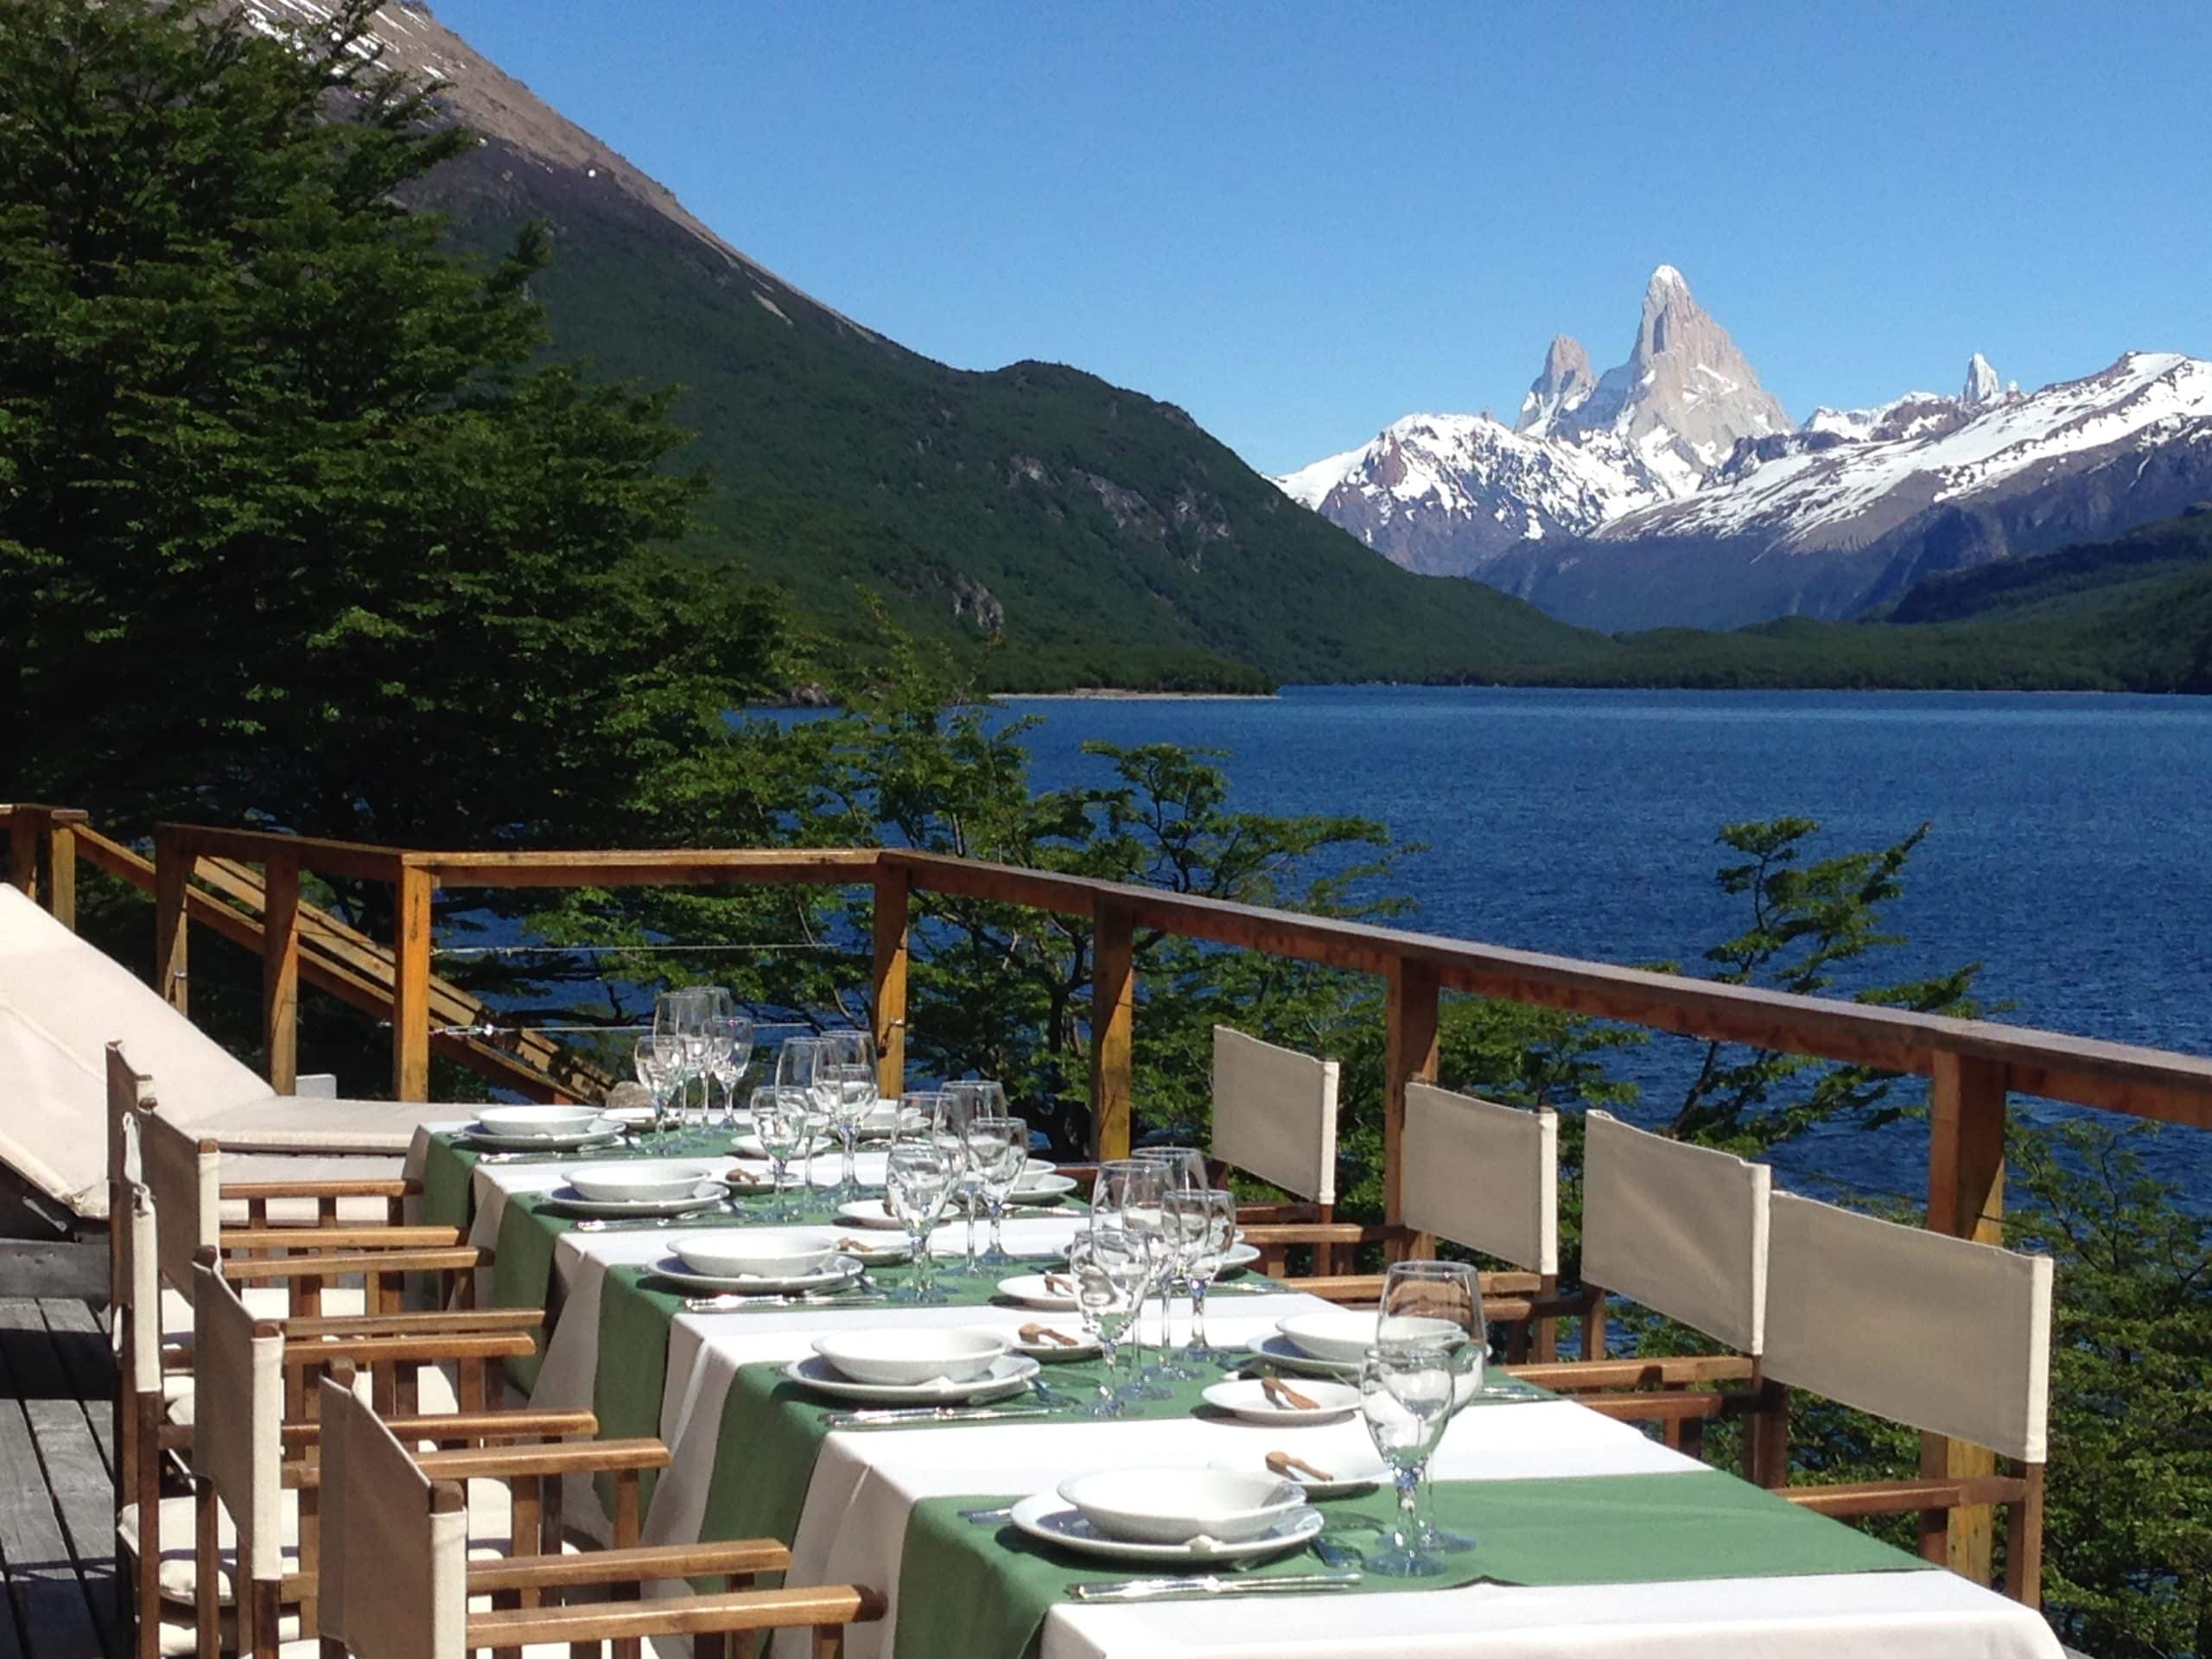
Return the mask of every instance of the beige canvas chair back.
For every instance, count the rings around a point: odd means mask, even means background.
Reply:
[[[1212,1157],[1298,1196],[1325,1205],[1334,1203],[1338,1065],[1268,1044],[1226,1027],[1214,1028]]]
[[[194,1272],[200,1250],[217,1246],[219,1224],[219,1154],[155,1111],[141,1113],[137,1119],[143,1183],[151,1194],[156,1213],[158,1262],[162,1279],[189,1300],[196,1295]]]
[[[211,1482],[230,1513],[239,1539],[238,1555],[244,1580],[274,1580],[283,1577],[282,1450],[283,1338],[263,1329],[233,1290],[211,1266],[195,1265],[194,1363],[196,1406],[192,1450],[194,1474]],[[245,1584],[236,1586],[238,1600],[245,1600]]]
[[[133,1249],[136,1231],[130,1222],[131,1191],[143,1185],[137,1120],[142,1113],[155,1108],[150,1078],[136,1071],[126,1060],[120,1043],[109,1043],[105,1051],[111,1255],[110,1298],[119,1316],[110,1323],[119,1357],[128,1334],[123,1317],[135,1294]]]
[[[1770,1168],[1721,1152],[1688,1145],[1631,1128],[1602,1111],[1586,1113],[1582,1280],[1691,1326],[1745,1355],[1762,1353],[1767,1296]]]
[[[1557,1120],[1554,1112],[1517,1109],[1421,1083],[1408,1084],[1401,1162],[1403,1220],[1408,1228],[1459,1243],[1529,1271],[1548,1274],[1557,1273]]]
[[[341,1384],[326,1378],[321,1384],[321,1545],[319,1632],[360,1659],[460,1659],[465,1641],[467,1518],[463,1509],[441,1509],[434,1485],[373,1411]]]
[[[1774,1379],[1910,1427],[1977,1444],[2032,1464],[2045,1460],[2052,1262],[1992,1246],[1879,1220],[1793,1195],[1777,1193],[1772,1200],[1770,1294],[1764,1368]]]

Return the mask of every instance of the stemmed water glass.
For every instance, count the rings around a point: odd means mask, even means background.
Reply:
[[[918,1304],[940,1303],[947,1300],[944,1292],[937,1287],[928,1240],[955,1185],[962,1158],[957,1141],[927,1126],[896,1135],[887,1158],[886,1209],[904,1228],[912,1253],[913,1275],[911,1284],[893,1291],[892,1300]]]
[[[826,1068],[820,1037],[802,1035],[786,1038],[779,1047],[776,1059],[775,1083],[779,1091],[795,1091],[804,1103],[806,1116],[825,1132],[833,1121],[834,1102],[823,1097]],[[810,1160],[801,1166],[802,1185],[811,1185]]]
[[[704,1004],[697,989],[687,988],[662,992],[656,1000],[652,1033],[658,1051],[671,1067],[670,1076],[676,1098],[672,1114],[677,1125],[676,1141],[679,1145],[685,1142],[689,1088],[694,1077],[704,1077],[707,1062],[707,1039]]]
[[[1014,1260],[1003,1248],[1002,1224],[1006,1205],[1027,1162],[1029,1132],[1025,1120],[1007,1116],[986,1116],[975,1119],[970,1127],[971,1166],[980,1174],[981,1192],[990,1224],[989,1247],[980,1260],[984,1269],[995,1270],[1013,1263]]]
[[[1181,1364],[1174,1355],[1172,1337],[1172,1301],[1179,1282],[1186,1281],[1190,1271],[1186,1257],[1187,1239],[1178,1228],[1164,1227],[1162,1233],[1164,1253],[1160,1266],[1158,1292],[1160,1302],[1160,1357],[1142,1371],[1147,1383],[1186,1379],[1198,1374]],[[1204,1190],[1208,1185],[1204,1154],[1192,1148],[1175,1147],[1148,1147],[1134,1149],[1129,1155],[1132,1161],[1153,1165],[1161,1171],[1163,1193],[1188,1190]]]
[[[1068,1256],[1070,1272],[1075,1284],[1077,1310],[1087,1336],[1098,1342],[1106,1370],[1095,1401],[1084,1408],[1083,1414],[1099,1419],[1126,1415],[1130,1391],[1118,1382],[1120,1344],[1135,1320],[1151,1270],[1142,1243],[1118,1224],[1094,1215],[1091,1225],[1071,1243]]]
[[[1130,1381],[1122,1389],[1124,1398],[1160,1400],[1173,1397],[1158,1376],[1147,1370],[1143,1359],[1142,1306],[1172,1264],[1173,1242],[1167,1235],[1160,1204],[1168,1184],[1167,1170],[1160,1162],[1132,1158],[1102,1162],[1093,1192],[1094,1223],[1121,1230],[1141,1255],[1147,1272],[1137,1287],[1138,1300],[1130,1325],[1130,1344],[1137,1351]]]
[[[795,1159],[804,1168],[818,1129],[818,1122],[810,1111],[805,1090],[765,1085],[753,1090],[751,1103],[753,1130],[772,1165],[772,1198],[768,1213],[771,1219],[787,1219],[795,1212],[785,1200],[784,1189],[787,1168]]]
[[[709,1036],[710,1076],[721,1089],[722,1108],[716,1127],[728,1130],[735,1128],[736,1090],[749,1065],[755,1037],[753,1021],[740,1009],[733,995],[726,988],[714,988],[706,992],[707,1021]]]
[[[633,1048],[633,1066],[639,1082],[646,1090],[652,1103],[655,1149],[665,1151],[666,1114],[676,1083],[677,1065],[672,1042],[665,1050],[659,1038],[648,1036],[639,1039]]]
[[[969,1141],[970,1127],[982,1116],[982,1096],[974,1084],[949,1084],[936,1096],[941,1103],[937,1119],[942,1129],[959,1141],[963,1149],[963,1167],[954,1192],[966,1218],[965,1252],[957,1276],[971,1279],[979,1276],[976,1221],[982,1192],[983,1173],[976,1164]]]
[[[1179,1258],[1186,1274],[1192,1302],[1192,1318],[1188,1342],[1174,1357],[1192,1369],[1187,1375],[1201,1375],[1204,1365],[1217,1357],[1205,1333],[1205,1293],[1234,1239],[1237,1199],[1233,1192],[1224,1189],[1185,1188],[1165,1193],[1161,1205],[1168,1224],[1179,1236],[1183,1244]]]
[[[1478,1269],[1468,1263],[1418,1259],[1389,1265],[1378,1310],[1376,1346],[1387,1350],[1433,1346],[1445,1351],[1452,1364],[1453,1389],[1448,1418],[1483,1392],[1487,1349],[1487,1332]],[[1425,1514],[1416,1522],[1416,1543],[1422,1549],[1455,1553],[1474,1548],[1476,1540],[1440,1528]]]
[[[860,1195],[856,1159],[859,1129],[877,1101],[877,1076],[873,1040],[865,1032],[842,1030],[825,1033],[817,1039],[820,1048],[813,1088],[816,1099],[828,1109],[835,1123],[842,1151],[841,1173],[836,1196],[845,1202]]]
[[[1443,1346],[1408,1343],[1367,1351],[1360,1377],[1362,1416],[1378,1453],[1392,1470],[1399,1508],[1399,1521],[1382,1551],[1368,1553],[1364,1569],[1383,1576],[1422,1576],[1442,1572],[1445,1564],[1437,1555],[1423,1553],[1418,1510],[1421,1482],[1454,1406],[1457,1367],[1450,1351]]]

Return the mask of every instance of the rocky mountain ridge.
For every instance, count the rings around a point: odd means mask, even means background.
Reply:
[[[1624,368],[1592,378],[1586,353],[1569,336],[1555,339],[1510,430],[1486,416],[1408,416],[1363,446],[1278,480],[1289,493],[1409,569],[1478,577],[1577,623],[1614,629],[1674,625],[1730,626],[1802,612],[1836,617],[1883,601],[1927,574],[2119,531],[2177,511],[2212,487],[2212,364],[2172,353],[2129,353],[2098,373],[2024,393],[1974,353],[1956,396],[1916,391],[1867,409],[1820,408],[1792,427],[1719,325],[1696,306],[1678,271],[1662,265],[1647,287],[1636,346]]]

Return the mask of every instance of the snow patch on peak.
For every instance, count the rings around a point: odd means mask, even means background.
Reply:
[[[1688,284],[1679,270],[1669,264],[1662,263],[1654,270],[1647,285],[1647,292],[1667,289],[1679,289],[1687,296],[1688,292]]]

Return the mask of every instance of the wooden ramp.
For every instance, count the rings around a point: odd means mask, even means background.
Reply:
[[[616,1081],[549,1036],[529,1031],[491,1036],[476,1028],[500,1024],[497,1011],[466,991],[435,976],[429,983],[432,1046],[493,1084],[541,1100],[597,1100]],[[392,1018],[397,969],[393,951],[321,908],[300,904],[300,979],[378,1019]],[[187,889],[188,916],[257,956],[264,949],[266,893],[261,871],[238,861],[204,855],[194,861],[198,885]],[[133,850],[79,823],[68,838],[83,861],[153,895],[156,890],[155,865]]]

